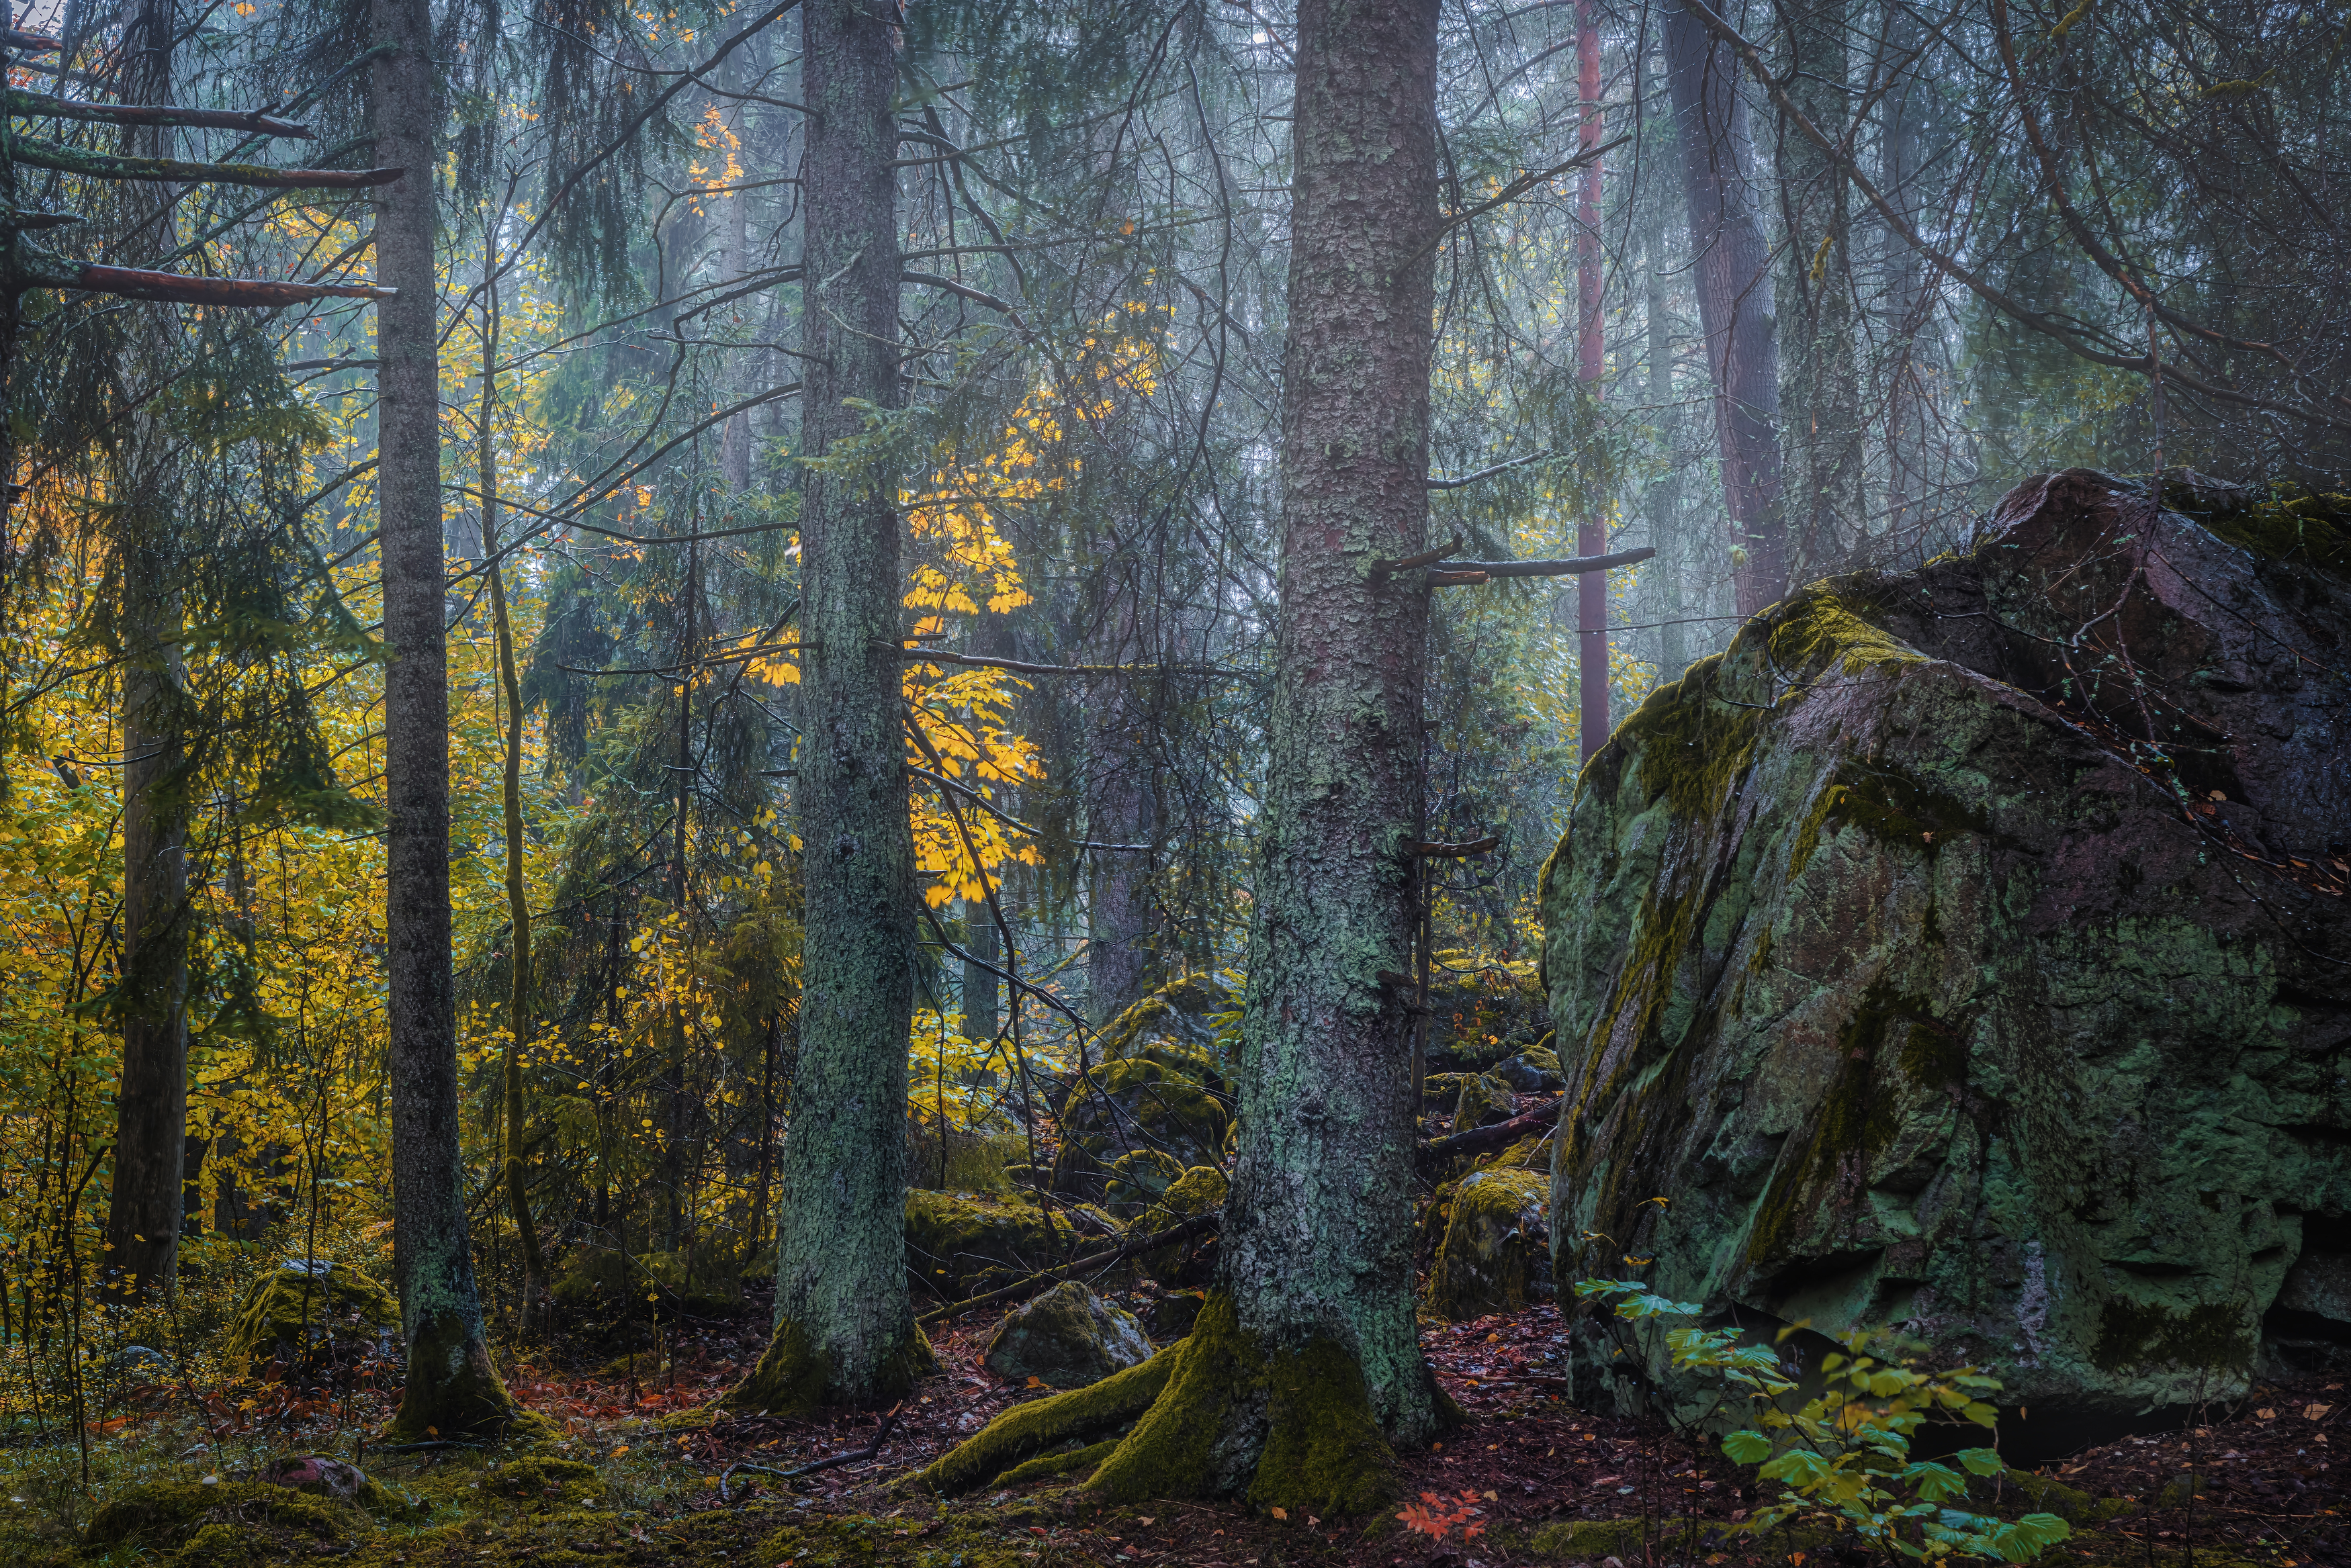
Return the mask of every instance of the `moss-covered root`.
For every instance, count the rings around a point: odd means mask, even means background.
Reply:
[[[992,1420],[977,1434],[910,1479],[912,1483],[950,1496],[985,1485],[1036,1456],[1072,1440],[1082,1442],[1120,1428],[1150,1408],[1166,1388],[1192,1343],[1189,1339],[1162,1350],[1146,1361],[1086,1387],[1013,1407]]]
[[[1171,1497],[1227,1495],[1244,1490],[1256,1506],[1296,1508],[1328,1515],[1368,1512],[1384,1502],[1392,1492],[1393,1457],[1371,1407],[1368,1390],[1354,1357],[1334,1341],[1319,1337],[1298,1350],[1265,1351],[1256,1334],[1240,1328],[1231,1298],[1218,1292],[1204,1306],[1166,1389],[1092,1479],[1092,1489],[1107,1501],[1124,1502]]]
[[[401,1408],[383,1440],[394,1443],[422,1441],[431,1438],[521,1436],[533,1438],[552,1431],[551,1426],[516,1404],[493,1366],[476,1321],[471,1324],[455,1309],[440,1309],[423,1313],[409,1346],[409,1366]]]
[[[688,1413],[684,1422],[664,1421],[664,1425],[706,1424],[710,1416],[719,1412],[802,1417],[828,1403],[840,1402],[842,1393],[833,1386],[831,1361],[794,1319],[779,1318],[767,1350],[749,1376],[703,1412]],[[936,1355],[919,1327],[913,1327],[904,1345],[883,1367],[875,1392],[885,1400],[907,1392],[917,1379],[936,1368]]]

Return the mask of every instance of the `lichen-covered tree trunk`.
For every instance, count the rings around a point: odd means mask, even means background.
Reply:
[[[1712,383],[1725,501],[1732,530],[1738,611],[1749,616],[1782,597],[1787,586],[1785,521],[1782,512],[1777,348],[1769,254],[1750,183],[1748,116],[1740,94],[1738,64],[1729,49],[1716,45],[1702,24],[1677,4],[1665,16],[1665,40],[1668,79],[1691,234],[1701,325]]]
[[[882,1399],[904,1389],[930,1356],[913,1318],[904,1268],[905,1113],[915,891],[901,699],[902,595],[894,485],[884,459],[860,442],[872,413],[902,405],[896,311],[900,283],[894,224],[893,18],[868,0],[813,0],[803,7],[803,100],[810,107],[805,194],[801,547],[804,656],[798,803],[804,857],[806,941],[799,1060],[779,1197],[777,1314],[773,1341],[755,1372],[726,1398],[729,1407],[782,1411],[826,1402]]]
[[[395,50],[375,60],[371,86],[378,158],[409,172],[383,191],[375,234],[378,282],[399,292],[379,306],[379,492],[386,636],[387,953],[395,1265],[407,1358],[403,1401],[392,1430],[402,1439],[502,1429],[517,1415],[488,1357],[470,1251],[463,1193],[448,869],[449,799],[434,253],[434,140],[441,119],[428,0],[371,0],[374,41]]]
[[[1435,103],[1437,0],[1308,0],[1300,6],[1288,347],[1284,368],[1283,538],[1274,708],[1245,1016],[1238,1162],[1225,1209],[1217,1285],[1191,1335],[1148,1376],[1165,1380],[1145,1410],[1091,1388],[1013,1412],[941,1460],[925,1478],[943,1490],[981,1483],[1045,1444],[1135,1422],[1092,1476],[1094,1490],[1118,1500],[1246,1491],[1253,1502],[1343,1514],[1375,1507],[1388,1493],[1391,1444],[1421,1444],[1439,1425],[1441,1402],[1416,1341],[1409,1232],[1414,1096],[1405,989],[1386,980],[1411,969],[1415,835],[1427,589],[1418,573],[1377,570],[1424,547],[1434,240],[1437,226]]]

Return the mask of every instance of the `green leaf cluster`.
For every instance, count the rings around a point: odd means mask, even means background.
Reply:
[[[1745,1342],[1737,1327],[1678,1326],[1666,1332],[1674,1366],[1714,1374],[1748,1404],[1751,1425],[1723,1438],[1724,1454],[1781,1487],[1776,1496],[1740,1527],[1757,1535],[1794,1521],[1830,1528],[1887,1554],[1932,1563],[1960,1559],[2026,1563],[2071,1533],[2064,1520],[2035,1512],[2011,1522],[1968,1510],[1969,1476],[1999,1477],[2006,1468],[1995,1448],[1969,1448],[1953,1456],[1960,1468],[1910,1457],[1918,1429],[1937,1417],[1992,1428],[1998,1417],[1989,1398],[2001,1385],[1970,1366],[1938,1372],[1920,1364],[1928,1346],[1881,1325],[1830,1335],[1842,1348],[1821,1358],[1821,1390],[1808,1397],[1772,1346]],[[1668,1300],[1637,1281],[1592,1279],[1576,1283],[1578,1300],[1605,1303],[1620,1320],[1636,1323],[1700,1318],[1700,1305]],[[1782,1342],[1806,1324],[1782,1328]]]

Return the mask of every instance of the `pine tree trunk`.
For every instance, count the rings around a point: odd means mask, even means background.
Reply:
[[[1779,377],[1769,254],[1748,180],[1748,115],[1738,88],[1740,65],[1729,49],[1715,45],[1702,24],[1675,4],[1665,16],[1667,71],[1691,234],[1700,317],[1713,388],[1725,499],[1733,535],[1738,613],[1750,616],[1782,597],[1787,588],[1787,558],[1778,437]]]
[[[378,161],[410,171],[383,192],[374,234],[378,281],[399,294],[378,306],[379,491],[387,652],[385,707],[388,815],[387,961],[395,1265],[408,1360],[403,1401],[392,1430],[398,1441],[503,1429],[517,1414],[489,1360],[470,1250],[464,1196],[451,941],[448,735],[435,299],[434,140],[441,119],[428,0],[371,0],[375,42],[397,48],[371,67]]]
[[[1283,369],[1282,544],[1270,762],[1261,825],[1241,1063],[1238,1153],[1223,1213],[1217,1282],[1187,1340],[1102,1385],[1024,1408],[1019,1426],[995,1425],[937,1461],[923,1478],[943,1490],[985,1483],[1029,1446],[1136,1422],[1088,1484],[1110,1501],[1246,1491],[1252,1503],[1334,1516],[1380,1507],[1393,1490],[1392,1445],[1426,1442],[1447,1411],[1417,1344],[1411,1241],[1415,1084],[1406,974],[1412,968],[1428,587],[1418,573],[1375,570],[1425,546],[1436,203],[1436,0],[1307,0],[1299,7],[1288,341]]]
[[[180,646],[182,597],[172,586],[177,551],[165,465],[178,438],[152,411],[133,414],[120,484],[132,503],[122,514],[120,619],[124,654],[120,716],[123,856],[122,1064],[117,1100],[116,1155],[108,1216],[109,1293],[126,1300],[173,1286],[183,1212],[188,1045],[186,1006],[190,915],[185,859],[183,665]],[[126,28],[125,90],[135,103],[171,103],[175,20],[167,0],[144,0]],[[175,306],[137,307],[151,375],[162,375],[182,333]],[[167,151],[162,132],[149,130],[130,134],[128,151],[157,157]],[[141,186],[129,199],[150,221],[162,204],[158,193]]]
[[[116,1158],[108,1220],[109,1267],[117,1294],[126,1299],[173,1285],[183,1211],[188,1044],[186,1012],[189,910],[183,812],[177,803],[185,753],[179,720],[178,595],[158,582],[153,556],[134,543],[125,574],[124,623],[129,659],[124,670],[121,722],[124,880],[122,974],[122,1071],[118,1095]]]
[[[1786,348],[1785,405],[1793,414],[1784,438],[1791,448],[1787,522],[1792,564],[1806,573],[1839,563],[1860,539],[1865,517],[1857,363],[1857,318],[1852,281],[1849,186],[1840,168],[1791,124],[1782,124],[1778,139],[1778,165],[1788,240],[1782,251],[1779,298],[1783,307]],[[1850,116],[1846,0],[1802,0],[1784,13],[1788,39],[1788,96],[1814,125],[1842,140]]]
[[[806,639],[798,800],[804,856],[806,942],[798,1065],[779,1198],[777,1318],[772,1344],[753,1375],[726,1397],[729,1407],[780,1411],[892,1397],[929,1364],[929,1348],[914,1324],[904,1261],[904,1216],[914,886],[901,690],[902,591],[894,477],[852,446],[872,410],[900,408],[893,158],[894,27],[870,0],[810,0],[803,7],[803,100],[810,109],[804,171],[805,265],[801,623]]]

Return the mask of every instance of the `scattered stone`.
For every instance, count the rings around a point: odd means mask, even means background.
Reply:
[[[347,1501],[357,1501],[370,1483],[367,1476],[355,1466],[323,1455],[277,1458],[266,1466],[257,1479],[266,1483]]]
[[[1154,1342],[1164,1345],[1188,1336],[1205,1303],[1205,1294],[1196,1290],[1159,1295],[1151,1302],[1144,1315],[1144,1322]]]
[[[1051,1189],[1094,1202],[1113,1202],[1132,1208],[1151,1201],[1150,1179],[1218,1162],[1231,1126],[1232,1090],[1219,1060],[1216,1019],[1233,1006],[1228,992],[1211,977],[1187,976],[1137,1002],[1102,1033],[1102,1059],[1090,1068],[1058,1108],[1062,1137],[1051,1172]]]
[[[1452,1127],[1458,1133],[1511,1119],[1519,1109],[1515,1092],[1499,1075],[1492,1074],[1464,1075],[1455,1108]]]
[[[1129,1234],[1147,1237],[1173,1228],[1184,1221],[1222,1207],[1229,1186],[1222,1171],[1212,1165],[1190,1168],[1162,1193],[1158,1201],[1134,1220]],[[1142,1254],[1136,1262],[1141,1272],[1166,1286],[1205,1282],[1213,1263],[1217,1238],[1211,1234]]]
[[[1501,1060],[1487,1071],[1489,1076],[1497,1078],[1519,1095],[1556,1094],[1565,1085],[1556,1054],[1538,1047]]]
[[[171,1357],[151,1347],[134,1344],[125,1346],[108,1357],[103,1365],[106,1371],[117,1376],[131,1379],[154,1379],[171,1376],[175,1371],[175,1364]]]
[[[1032,1377],[1050,1386],[1063,1389],[1082,1388],[1151,1357],[1155,1347],[1134,1314],[1102,1299],[1081,1282],[1066,1281],[1020,1306],[1007,1316],[984,1354],[983,1362],[995,1375],[1024,1386]]]

